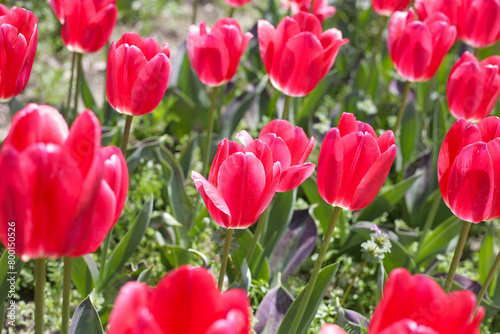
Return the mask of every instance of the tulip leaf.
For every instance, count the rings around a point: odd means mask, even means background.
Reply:
[[[25,263],[16,256],[15,255],[15,259],[9,259],[8,249],[5,249],[0,259],[0,301],[5,301],[8,297],[11,284],[11,280],[13,277],[16,281],[19,276],[21,270]],[[9,264],[9,260],[11,261]]]
[[[98,314],[91,300],[91,296],[87,296],[79,305],[75,311],[70,325],[69,334],[102,334],[104,333],[100,319]]]
[[[73,283],[80,294],[84,298],[88,296],[96,287],[96,283],[98,279],[98,270],[96,264],[90,255],[88,254],[81,257],[75,258],[72,259],[71,268],[71,275]]]
[[[355,311],[346,309],[339,307],[337,313],[338,311],[338,320],[337,324],[341,327],[347,330],[351,334],[359,334],[366,333],[368,329],[369,323],[368,319],[359,313]]]
[[[489,272],[493,264],[495,259],[494,242],[494,226],[492,221],[486,222],[487,226],[487,231],[485,235],[480,249],[479,256],[479,282],[483,285]],[[498,275],[496,275],[493,280],[488,291],[493,292],[495,289],[496,281]]]
[[[325,231],[328,227],[329,222],[333,212],[333,207],[329,204],[324,201],[320,195],[318,189],[317,185],[316,176],[313,175],[303,182],[301,186],[304,191],[309,202],[314,205],[310,209],[314,218],[320,223],[321,228]]]
[[[274,276],[280,271],[283,282],[285,282],[287,278],[295,273],[302,263],[311,253],[315,247],[318,234],[316,226],[313,220],[307,210],[298,210],[294,212],[292,220],[278,244],[270,259],[270,267]]]
[[[293,303],[293,297],[286,289],[281,286],[279,286],[268,291],[268,292],[260,304],[256,314],[256,317],[258,321],[253,328],[257,334],[276,334],[287,311]]]
[[[96,113],[100,110],[97,105],[87,81],[84,74],[84,71],[80,71],[80,92],[82,100],[84,104],[85,108],[89,109]],[[103,121],[102,117],[99,117],[101,122],[103,122]]]
[[[419,141],[420,129],[422,121],[420,120],[419,115],[416,110],[413,103],[409,103],[406,107],[403,116],[401,125],[400,136],[400,144],[398,147],[401,151],[404,166],[412,159],[414,150],[418,145]]]
[[[435,229],[427,234],[424,240],[419,246],[417,251],[416,260],[419,264],[420,263],[437,254],[443,251],[453,238],[458,235],[461,229],[462,223],[457,217],[451,216],[443,222]]]
[[[266,245],[266,248],[272,240],[270,239],[274,238],[273,244],[269,246],[272,252],[275,248],[277,243],[285,232],[289,223],[292,218],[297,191],[295,188],[294,190],[282,193],[276,193],[268,209],[270,212],[260,240],[261,245]]]
[[[127,161],[127,165],[130,176],[136,170],[140,163],[141,159],[150,160],[156,158],[156,152],[159,145],[165,141],[166,137],[161,137],[159,138],[150,138],[142,141],[136,146],[136,150],[132,154],[128,156]]]
[[[9,109],[9,113],[11,118],[20,110],[24,108],[25,106],[15,97],[14,97],[10,99],[8,103]]]
[[[146,202],[127,233],[114,249],[108,261],[101,281],[98,282],[99,289],[100,288],[104,287],[112,276],[121,268],[135,251],[140,243],[144,235],[149,224],[153,207],[153,195],[151,195]]]
[[[181,151],[179,159],[179,163],[182,169],[183,174],[185,178],[190,178],[189,174],[191,170],[191,167],[194,153],[196,145],[198,142],[198,136],[193,136],[195,137],[191,138]]]
[[[256,279],[262,279],[268,281],[270,276],[268,260],[264,257],[262,259],[262,255],[264,251],[261,245],[257,243],[255,250],[248,264],[252,277]],[[237,251],[233,255],[237,268],[241,268],[253,238],[253,234],[247,229],[243,230],[236,230],[233,238],[238,245],[239,245]]]
[[[319,307],[329,286],[339,267],[339,262],[327,266],[320,271],[310,299],[303,315],[296,334],[305,334],[314,318]],[[305,293],[307,286],[306,286],[292,304],[285,315],[277,334],[289,334],[290,332],[293,321],[296,318],[299,307]]]

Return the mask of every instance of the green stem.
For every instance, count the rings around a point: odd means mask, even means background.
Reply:
[[[291,104],[292,97],[288,95],[285,95],[285,100],[284,107],[282,115],[282,119],[286,120],[287,118],[288,120],[288,115],[290,107],[290,102]]]
[[[44,320],[44,299],[45,297],[44,292],[46,280],[46,262],[45,258],[35,259],[35,334],[43,334]]]
[[[228,18],[232,18],[234,15],[235,9],[234,7],[230,7],[228,13]]]
[[[247,253],[246,259],[249,264],[252,257],[264,226],[268,220],[269,219],[270,211],[271,211],[269,205],[268,207],[265,211],[261,216],[257,223],[257,226],[254,235]]]
[[[453,259],[445,282],[444,291],[448,294],[451,290],[452,285],[457,268],[465,245],[470,228],[472,223],[463,221],[462,227],[459,238],[458,243],[455,250]]]
[[[298,329],[301,321],[310,299],[326,254],[330,241],[332,237],[340,214],[342,209],[339,207],[334,207],[332,215],[319,252],[311,277],[306,287],[305,293],[303,298],[300,304],[299,308],[291,326],[290,334],[298,334]]]
[[[199,0],[194,0],[193,5],[193,10],[191,24],[195,24],[196,23],[197,13],[199,2]]]
[[[475,48],[474,50],[474,54],[477,59],[480,60],[480,50],[479,48]]]
[[[206,146],[205,153],[205,158],[202,171],[204,173],[207,171],[210,157],[211,145],[213,133],[214,119],[215,111],[216,107],[217,95],[219,87],[213,87],[211,102],[211,106],[209,112],[209,116],[208,129]]]
[[[477,297],[477,300],[474,314],[476,313],[486,292],[490,285],[496,273],[500,267],[500,252],[499,252],[495,260],[481,289]]]
[[[82,69],[82,60],[83,54],[77,52],[76,59],[77,72],[75,88],[74,100],[74,104],[75,118],[78,114],[78,102],[80,86],[81,77]],[[70,116],[67,117],[71,118]]]
[[[441,201],[441,195],[439,189],[435,193],[434,197],[429,213],[425,222],[424,227],[420,236],[419,241],[419,247],[423,244],[426,236],[431,228]]]
[[[105,272],[106,265],[107,259],[107,255],[112,236],[113,230],[112,228],[108,234],[107,234],[105,239],[103,243],[103,248],[101,251],[100,264],[101,264],[99,273],[98,282],[101,282]]]
[[[233,233],[233,229],[229,228],[226,232],[225,242],[224,246],[222,262],[221,263],[221,267],[218,282],[218,287],[222,292],[222,288],[224,280],[228,259],[231,243]]]
[[[70,114],[72,92],[73,84],[74,74],[76,63],[77,53],[73,51],[72,56],[72,60],[71,73],[69,85],[69,89],[68,94],[67,103],[64,116],[67,121]]]
[[[393,131],[395,135],[401,124],[404,111],[405,110],[406,102],[411,86],[411,81],[406,81],[404,91],[400,107],[398,111],[397,117],[397,121]]]
[[[378,33],[377,34],[373,51],[370,57],[371,59],[370,61],[369,74],[367,82],[365,92],[369,89],[374,73],[377,64],[376,61],[381,45],[382,41],[383,33],[387,24],[389,17],[385,16],[381,16],[380,20],[381,22]]]
[[[68,334],[69,330],[70,305],[71,280],[71,270],[72,258],[68,257],[64,257],[64,263],[63,286],[63,291],[62,314],[62,319],[61,334]]]
[[[127,148],[129,139],[130,131],[133,119],[133,116],[129,115],[126,115],[125,126],[122,141],[121,146],[121,150],[124,157],[126,158],[127,152]]]
[[[363,269],[367,263],[367,260],[365,260],[362,264],[359,269],[354,276],[351,281],[350,284],[344,293],[343,297],[340,303],[340,306],[342,306],[347,298],[348,295],[356,279],[361,273]]]

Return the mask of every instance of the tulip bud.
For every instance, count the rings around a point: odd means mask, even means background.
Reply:
[[[465,52],[457,63],[453,67],[450,73],[447,85],[447,93],[448,105],[453,116],[458,119],[462,118],[468,121],[476,122],[481,120],[489,115],[493,109],[500,95],[500,57],[496,56],[492,56],[480,62],[472,55],[469,52]]]
[[[143,40],[137,33],[126,33],[116,42],[112,43],[108,54],[107,83],[106,91],[108,100],[111,106],[120,113],[133,116],[140,116],[151,112],[158,106],[166,91],[169,79],[171,66],[169,58],[170,54],[169,46],[165,43],[162,48],[154,39],[148,38]]]
[[[199,26],[192,25],[189,29],[187,41],[187,51],[190,62],[193,68],[198,75],[200,81],[206,85],[214,87],[222,85],[230,81],[235,74],[239,65],[240,59],[253,35],[250,33],[243,34],[237,21],[232,18],[223,18],[216,22],[212,29],[208,28],[203,21]]]
[[[365,207],[373,201],[386,179],[396,155],[395,137],[392,131],[387,131],[378,138],[371,126],[356,120],[353,114],[344,113],[341,117],[337,128],[331,129],[326,135],[322,144],[318,161],[318,170],[317,181],[319,193],[324,200],[331,205],[338,206],[351,211],[359,210]]]
[[[494,44],[500,40],[500,0],[465,0],[463,1],[459,1],[457,26],[459,38],[465,43],[475,48],[482,48],[490,46]]]
[[[402,11],[408,7],[411,1],[412,0],[372,0],[372,5],[373,9],[377,14],[385,16],[390,16],[397,11]]]
[[[348,39],[343,39],[340,31],[333,28],[323,32],[321,23],[315,15],[301,12],[291,17],[285,17],[278,25],[276,29],[268,22],[264,20],[259,20],[258,29],[259,48],[262,60],[273,86],[285,94],[291,96],[304,96],[310,93],[332,67],[341,46],[348,43]]]

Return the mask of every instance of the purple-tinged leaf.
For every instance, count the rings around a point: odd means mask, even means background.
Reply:
[[[256,316],[258,322],[254,327],[255,332],[258,334],[276,334],[283,319],[286,313],[293,301],[293,298],[290,293],[281,287],[277,287],[270,290],[263,299],[257,311]]]

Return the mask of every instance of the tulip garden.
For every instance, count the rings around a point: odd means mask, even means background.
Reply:
[[[0,3],[0,314],[2,333],[217,334],[500,334],[500,120],[497,116],[500,93],[500,0],[171,0],[19,0]]]

